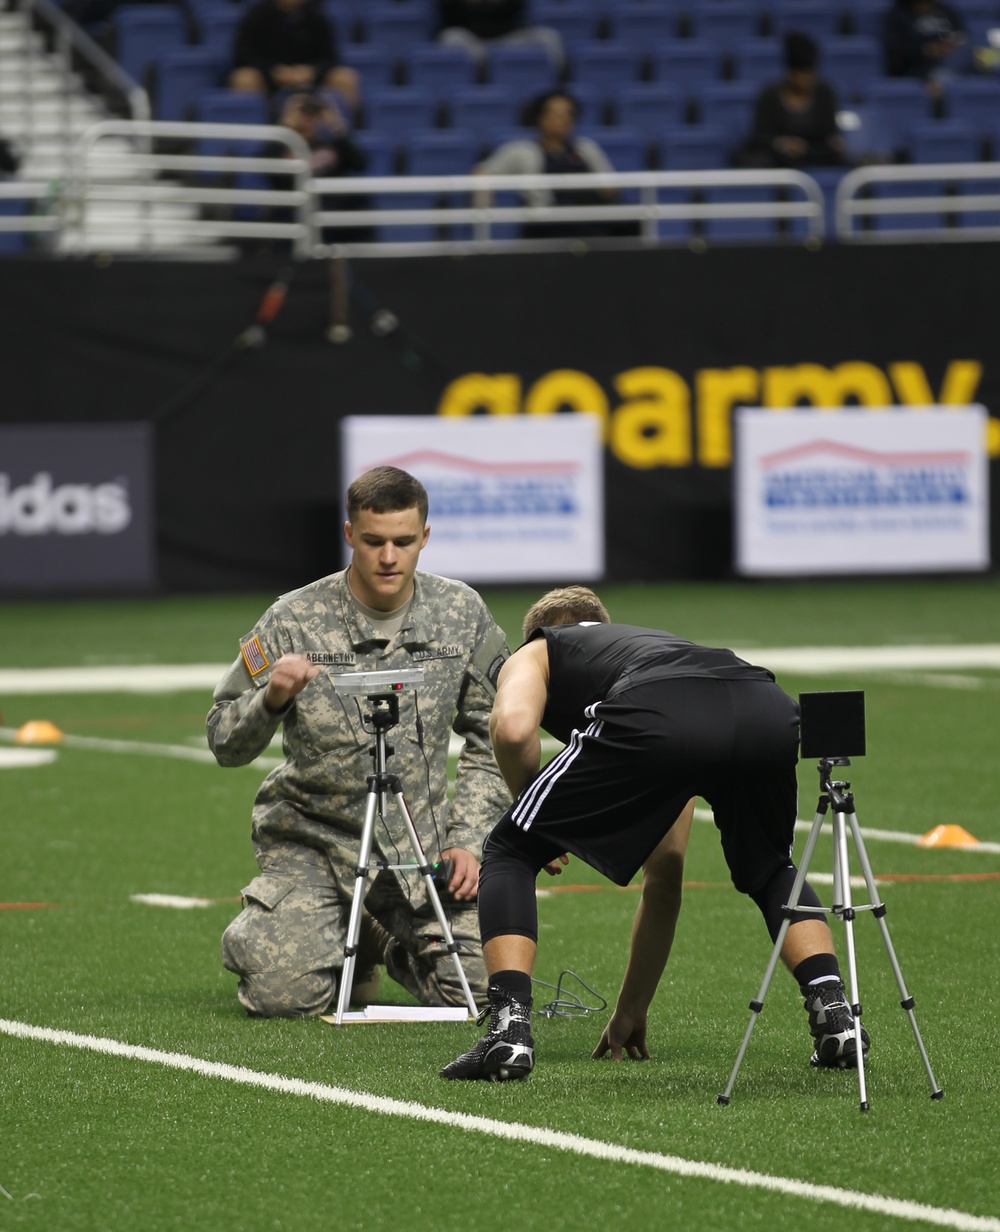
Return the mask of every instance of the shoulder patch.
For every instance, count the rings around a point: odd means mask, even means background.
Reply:
[[[506,655],[500,654],[494,658],[489,667],[486,674],[491,683],[496,687],[499,674],[506,660]]]
[[[270,665],[257,636],[255,635],[241,645],[241,653],[247,668],[251,676],[256,676]]]

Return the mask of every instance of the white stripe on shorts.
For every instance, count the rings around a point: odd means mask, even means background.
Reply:
[[[511,814],[513,822],[524,831],[528,830],[547,797],[557,781],[573,763],[581,751],[583,738],[587,736],[599,738],[604,722],[596,719],[583,732],[576,728],[572,733],[569,742],[559,754],[549,762],[520,796]],[[591,718],[596,704],[585,712]]]

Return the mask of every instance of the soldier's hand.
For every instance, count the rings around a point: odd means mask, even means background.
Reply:
[[[479,861],[469,852],[459,847],[451,847],[442,851],[441,855],[442,859],[450,859],[453,863],[453,870],[448,888],[453,898],[462,901],[474,899],[478,893],[479,877]]]
[[[303,655],[286,654],[276,661],[272,668],[271,675],[264,696],[264,706],[272,712],[279,712],[319,674],[320,669]]]

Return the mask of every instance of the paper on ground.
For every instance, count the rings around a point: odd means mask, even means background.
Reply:
[[[375,1022],[424,1021],[467,1021],[470,1017],[468,1008],[460,1006],[443,1006],[437,1007],[402,1005],[376,1005],[372,1004],[363,1010],[345,1012],[342,1023]],[[321,1020],[330,1023],[336,1023],[336,1015],[322,1015]]]

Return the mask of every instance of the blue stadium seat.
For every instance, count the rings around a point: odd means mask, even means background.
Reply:
[[[753,83],[759,88],[782,76],[785,71],[784,54],[781,40],[776,38],[758,38],[749,40],[735,47],[732,52],[732,61],[736,80],[740,82]]]
[[[184,46],[186,41],[186,19],[181,7],[171,4],[125,4],[114,10],[113,25],[116,58],[127,73],[142,85],[145,80],[147,71],[158,56],[168,50]]]
[[[680,87],[659,82],[649,83],[631,83],[623,86],[616,95],[615,102],[618,123],[641,131],[649,141],[653,134],[669,124],[683,122],[685,109],[685,95]]]
[[[366,91],[364,98],[365,127],[370,130],[383,131],[401,143],[415,130],[435,127],[437,104],[432,94],[416,87],[400,87]]]
[[[405,144],[406,172],[413,175],[464,175],[470,173],[478,160],[479,144],[476,134],[467,129],[450,129],[446,130],[420,130],[411,134]]]
[[[809,35],[821,46],[827,39],[840,35],[843,16],[839,4],[826,0],[772,0],[770,7],[772,33],[780,38],[787,30],[796,30]]]
[[[452,124],[472,131],[481,143],[492,148],[496,142],[496,134],[501,130],[516,126],[520,119],[521,103],[507,91],[489,86],[478,86],[453,92],[450,107]]]
[[[677,85],[689,94],[693,87],[699,87],[711,80],[719,80],[722,75],[724,55],[716,45],[708,40],[691,38],[673,40],[656,45],[650,50],[649,57],[654,79],[660,83]]]
[[[488,45],[486,59],[489,84],[512,92],[521,99],[526,99],[556,86],[556,70],[545,49],[539,46],[500,43]]]
[[[225,57],[228,65],[232,63],[236,29],[242,17],[242,9],[228,0],[212,0],[212,2],[199,6],[195,13],[199,36],[199,46]]]
[[[186,120],[194,113],[200,93],[221,85],[230,61],[227,57],[211,49],[196,47],[167,52],[156,61],[155,118],[161,120]]]
[[[0,253],[11,254],[23,252],[28,246],[28,235],[25,231],[0,230]],[[22,215],[28,212],[28,204],[25,200],[4,198],[0,202],[0,215]]]
[[[271,122],[267,101],[261,95],[251,92],[226,89],[210,89],[200,93],[196,101],[195,110],[196,118],[203,123],[266,125]],[[261,148],[261,143],[253,143],[241,140],[218,138],[211,138],[198,141],[199,154],[216,154],[233,151],[249,155]]]
[[[475,85],[477,66],[473,57],[463,47],[428,44],[412,49],[407,60],[407,76],[409,85],[429,91],[439,100],[446,98],[455,90]]]
[[[780,231],[777,220],[738,215],[730,218],[706,219],[701,230],[707,240],[747,241],[771,240],[777,237]],[[768,186],[745,186],[718,188],[705,188],[704,200],[710,204],[744,205],[775,201],[775,190]]]
[[[991,133],[1000,114],[1000,79],[989,77],[956,77],[947,82],[945,97],[945,105],[947,118],[965,122],[973,126],[979,135],[983,137]]]
[[[567,52],[575,44],[592,40],[597,36],[600,13],[597,6],[589,0],[535,0],[530,12],[530,25],[553,28],[560,34]]]
[[[913,163],[947,163],[978,162],[981,156],[981,140],[975,126],[960,120],[931,119],[920,122],[910,127],[906,140],[906,148]]]
[[[709,82],[697,95],[698,118],[700,123],[722,127],[730,136],[731,145],[735,147],[744,141],[748,135],[753,119],[755,103],[759,91],[756,84],[736,82]]]
[[[596,41],[586,44],[580,44],[573,51],[571,62],[571,72],[570,89],[577,83],[593,86],[607,97],[612,97],[624,83],[639,80],[639,55],[635,51],[608,41]]]
[[[411,6],[398,0],[370,0],[363,10],[366,41],[369,45],[381,48],[386,56],[398,60],[406,57],[413,48],[429,40],[434,33],[434,22],[420,6],[412,6],[417,11],[411,11]]]
[[[582,128],[580,133],[595,141],[602,149],[616,170],[624,172],[644,171],[649,168],[650,140],[642,130],[619,125],[607,127]]]
[[[352,139],[365,154],[367,159],[367,164],[364,175],[378,177],[391,176],[396,173],[396,153],[394,141],[384,133],[364,130],[352,133]]]
[[[395,60],[386,54],[381,48],[362,43],[341,44],[341,57],[344,64],[356,70],[360,79],[362,96],[372,90],[383,89],[393,86],[396,73]]]
[[[903,148],[908,130],[918,121],[931,118],[931,101],[922,82],[916,79],[904,78],[886,78],[872,83],[866,90],[865,98],[868,109],[876,114],[880,124],[893,150]]]
[[[642,54],[651,46],[675,37],[678,32],[679,13],[672,4],[652,3],[647,0],[625,0],[625,3],[615,5],[609,11],[612,37],[617,42],[625,44]]]
[[[729,145],[728,136],[723,129],[705,125],[665,127],[658,136],[659,164],[663,171],[695,171],[724,169],[728,164]],[[664,219],[657,224],[658,235],[662,238],[676,240],[689,240],[697,231],[697,225],[690,219]],[[689,188],[658,190],[658,200],[664,204],[687,204],[701,199],[701,191]]]
[[[848,33],[872,37],[880,41],[882,36],[885,16],[889,7],[887,0],[843,0],[843,8],[847,21]]]
[[[692,37],[708,39],[727,50],[744,41],[755,37],[762,33],[762,15],[756,3],[744,3],[739,0],[700,0],[689,9],[690,33]]]
[[[948,223],[948,212],[940,210],[929,210],[917,212],[907,212],[883,216],[875,215],[871,217],[871,228],[877,231],[905,231],[947,227]],[[947,183],[941,180],[935,179],[912,184],[902,184],[884,183],[871,186],[871,197],[884,200],[911,199],[915,197],[939,197],[947,191]]]
[[[869,83],[881,79],[883,70],[883,55],[880,41],[869,35],[850,35],[826,40],[823,44],[820,72],[836,90],[840,102],[860,101],[865,98]]]

